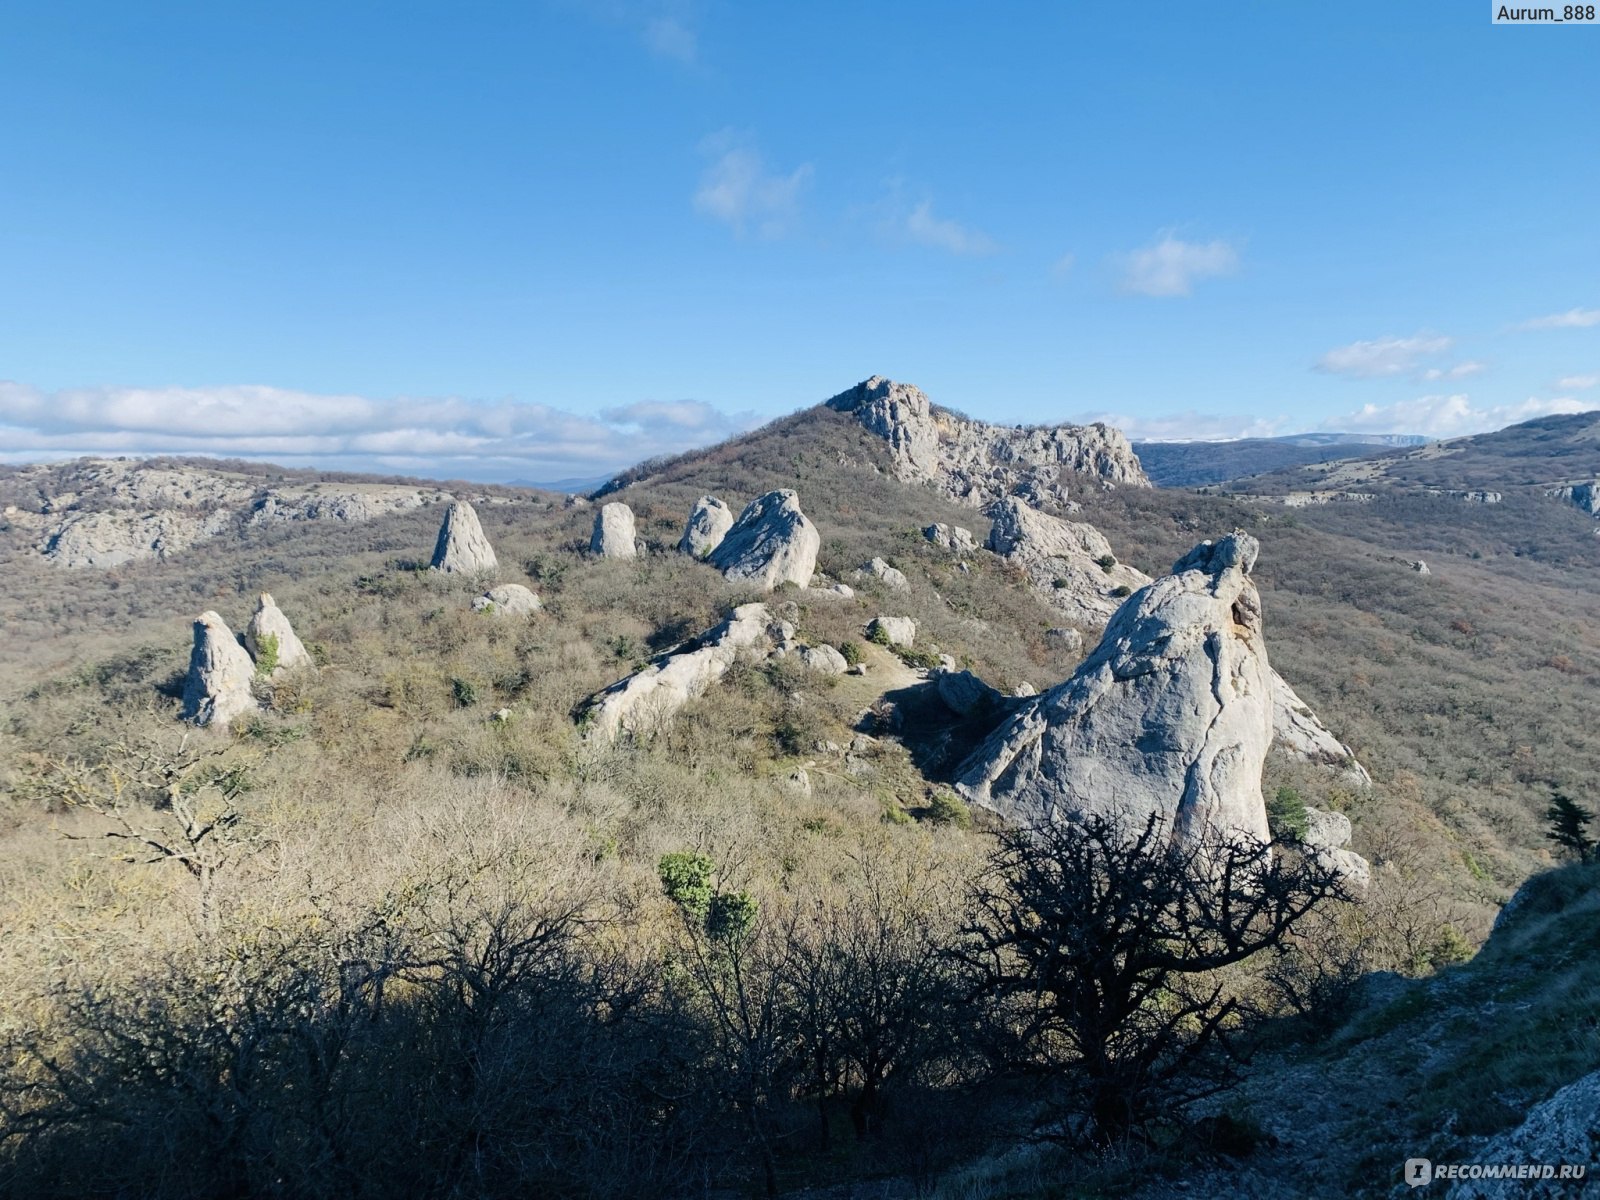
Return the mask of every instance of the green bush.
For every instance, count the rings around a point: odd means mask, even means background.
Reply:
[[[864,655],[860,644],[852,640],[847,639],[838,644],[838,650],[848,665],[853,666],[863,661]]]
[[[964,830],[970,828],[972,824],[971,810],[966,803],[953,793],[941,791],[934,794],[928,810],[928,819],[936,825],[951,826]]]
[[[1266,802],[1269,827],[1275,836],[1300,843],[1308,832],[1309,821],[1304,800],[1295,788],[1286,785],[1278,788],[1276,793]]]
[[[1119,598],[1125,598],[1131,594],[1131,588],[1126,585],[1120,585],[1112,590],[1112,596]]]
[[[939,666],[941,662],[940,655],[932,650],[920,649],[910,647],[896,646],[891,649],[909,667],[930,670]]]
[[[875,644],[886,647],[890,645],[890,636],[885,626],[878,624],[871,628],[867,636],[869,641]]]
[[[479,698],[476,685],[469,680],[459,677],[452,677],[451,684],[453,697],[457,705],[461,707],[469,707],[475,705]]]
[[[742,940],[749,932],[754,923],[757,913],[757,903],[747,892],[740,892],[717,894],[712,898],[705,919],[706,934],[718,941],[733,942]]]
[[[714,894],[711,880],[715,864],[707,855],[686,851],[666,854],[658,862],[658,875],[665,893],[673,902],[697,920],[705,920],[710,910]]]
[[[279,664],[279,638],[274,634],[267,633],[258,638],[255,671],[257,677],[264,679],[270,677]]]
[[[1102,571],[1108,574],[1113,570],[1117,563],[1116,557],[1108,552],[1095,560],[1102,570]]]

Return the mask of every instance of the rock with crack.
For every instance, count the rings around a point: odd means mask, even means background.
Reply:
[[[916,621],[909,617],[880,616],[873,617],[865,629],[868,640],[883,645],[909,648],[913,646],[917,629]]]
[[[634,514],[628,505],[620,502],[608,502],[595,515],[590,542],[590,552],[602,558],[615,559],[632,559],[637,557],[637,540]]]
[[[931,483],[947,495],[978,507],[1021,492],[1051,503],[1066,503],[1066,487],[1061,481],[1063,471],[1096,477],[1105,484],[1149,487],[1150,483],[1129,443],[1120,430],[1098,423],[1085,426],[1021,427],[989,425],[934,406],[918,388],[876,376],[826,401],[829,408],[853,415],[866,430],[888,442],[894,470],[899,479]]]
[[[473,506],[466,501],[458,500],[449,504],[442,522],[431,564],[432,569],[446,573],[473,575],[492,574],[498,567],[496,556],[482,528]]]
[[[1351,822],[1344,814],[1306,806],[1307,828],[1301,842],[1309,853],[1334,871],[1344,880],[1363,891],[1370,882],[1371,872],[1369,863],[1361,856],[1348,849],[1352,834]]]
[[[625,734],[641,738],[654,734],[687,703],[701,696],[728,671],[741,656],[765,659],[780,636],[767,605],[755,603],[738,606],[728,619],[692,641],[652,659],[644,667],[588,699],[580,719],[588,736],[610,742]]]
[[[684,533],[679,544],[679,550],[698,559],[705,559],[719,546],[734,523],[734,517],[730,508],[717,497],[706,495],[699,498],[691,510]]]
[[[928,541],[944,549],[960,554],[972,554],[977,548],[972,532],[964,527],[951,525],[942,522],[929,525],[923,530],[924,536]]]
[[[1036,591],[1054,607],[1072,619],[1089,625],[1101,625],[1122,604],[1123,598],[1151,581],[1145,574],[1116,561],[1108,540],[1093,525],[1068,521],[1043,513],[1012,497],[992,507],[993,525],[987,541],[988,548],[1025,572]]]
[[[1272,737],[1272,686],[1257,589],[1250,575],[1259,549],[1255,538],[1237,533],[1196,547],[1174,565],[1173,572],[1134,593],[1112,618],[1099,645],[1067,681],[1020,706],[959,769],[959,789],[967,799],[1010,819],[1027,822],[1100,814],[1140,826],[1152,816],[1164,821],[1176,839],[1194,843],[1218,835],[1269,839],[1261,785],[1262,768]]]
[[[807,588],[813,575],[821,540],[816,526],[802,513],[796,492],[784,489],[769,492],[750,502],[707,561],[720,570],[730,582],[755,584],[769,592],[784,582]]]
[[[249,654],[240,644],[219,614],[208,610],[195,620],[193,627],[193,645],[184,689],[182,717],[198,725],[227,727],[238,715],[257,707],[251,688],[255,666]]]
[[[1347,774],[1354,783],[1371,786],[1371,776],[1357,759],[1353,750],[1332,733],[1275,670],[1271,676],[1274,748],[1293,758],[1317,765],[1335,768]]]
[[[271,657],[276,661],[270,675],[277,675],[311,663],[311,657],[294,631],[288,619],[278,607],[270,594],[264,592],[259,595],[257,607],[244,632],[244,646],[259,666],[269,645],[272,649]]]
[[[875,578],[891,591],[906,592],[910,591],[910,585],[905,575],[880,557],[875,557],[860,568],[857,574],[861,579]]]
[[[503,584],[491,588],[473,601],[472,610],[502,616],[529,616],[542,610],[542,603],[537,595],[525,586],[517,584]]]

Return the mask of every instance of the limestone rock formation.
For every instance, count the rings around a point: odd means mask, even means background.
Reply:
[[[55,565],[70,568],[108,568],[143,559],[163,560],[227,529],[234,517],[227,511],[193,514],[165,511],[146,513],[127,511],[72,512],[55,524],[39,545],[40,552]]]
[[[750,502],[707,561],[719,569],[730,582],[756,584],[769,591],[786,582],[805,588],[811,582],[821,541],[817,527],[802,513],[796,492],[785,489],[765,493]]]
[[[866,633],[869,640],[891,646],[911,647],[914,643],[917,627],[915,621],[909,617],[877,616],[866,626]]]
[[[1312,709],[1307,706],[1284,679],[1274,671],[1271,677],[1274,748],[1292,757],[1315,764],[1337,768],[1348,773],[1354,781],[1370,787],[1372,777],[1357,759],[1352,749],[1337,738],[1320,720]]]
[[[951,525],[941,522],[927,526],[923,532],[926,539],[937,546],[961,554],[970,554],[977,549],[973,533],[964,527]]]
[[[1365,859],[1347,848],[1352,836],[1351,822],[1344,814],[1306,806],[1307,828],[1302,841],[1307,851],[1339,874],[1348,883],[1363,891],[1370,881],[1371,873],[1370,866]]]
[[[875,557],[861,567],[859,574],[864,578],[869,577],[875,578],[890,590],[900,592],[910,591],[910,585],[905,575],[880,557]]]
[[[866,429],[888,442],[898,478],[930,482],[948,495],[980,508],[1012,494],[1027,493],[1037,501],[1066,502],[1066,490],[1060,479],[1063,470],[1097,477],[1107,483],[1149,487],[1150,483],[1124,434],[1102,423],[1085,426],[1019,427],[989,425],[934,406],[920,389],[876,376],[826,401],[830,409],[853,414]]]
[[[1592,1179],[1596,1159],[1600,1157],[1600,1071],[1594,1071],[1560,1089],[1548,1099],[1530,1109],[1518,1127],[1496,1135],[1459,1157],[1461,1161],[1500,1164],[1586,1164]],[[1580,1184],[1541,1183],[1515,1179],[1468,1179],[1457,1182],[1446,1194],[1452,1200],[1520,1200],[1532,1196],[1582,1196],[1589,1190]]]
[[[848,670],[848,664],[843,655],[834,647],[830,645],[800,647],[797,653],[800,661],[806,668],[827,675],[842,675]]]
[[[471,504],[463,499],[450,503],[441,525],[431,564],[432,569],[447,573],[455,573],[471,575],[489,574],[498,569],[497,559]]]
[[[629,559],[637,557],[636,531],[634,514],[629,506],[620,502],[608,502],[598,511],[595,517],[590,543],[590,552],[604,558]]]
[[[970,671],[942,669],[934,673],[933,681],[940,700],[956,714],[965,716],[984,709],[998,710],[1004,699],[1000,692],[983,681]]]
[[[217,725],[225,727],[237,716],[255,707],[251,686],[255,671],[251,657],[239,643],[219,614],[208,610],[197,617],[193,627],[193,644],[183,697],[182,717],[202,726]]]
[[[246,649],[259,666],[270,639],[275,659],[274,675],[311,663],[311,657],[294,631],[288,619],[276,605],[271,595],[264,592],[259,595],[257,607],[245,630],[244,641]]]
[[[1054,627],[1046,630],[1044,635],[1047,643],[1066,653],[1081,653],[1084,647],[1085,641],[1082,631],[1071,627]]]
[[[988,548],[1024,570],[1040,595],[1071,619],[1093,626],[1101,625],[1132,591],[1150,582],[1147,575],[1116,561],[1108,541],[1093,525],[1068,521],[1043,513],[1015,498],[1008,498],[991,508],[993,523],[987,542]]]
[[[739,605],[727,620],[687,644],[652,659],[645,667],[589,698],[583,718],[588,735],[610,742],[625,733],[637,737],[649,737],[689,701],[703,695],[743,654],[768,655],[776,639],[771,611],[762,603]]]
[[[1545,495],[1567,502],[1590,516],[1600,517],[1600,480],[1590,480],[1577,482],[1546,490]]]
[[[1215,542],[1203,542],[1174,564],[1173,572],[1132,595],[1110,621],[1099,645],[1067,681],[1027,701],[959,769],[959,788],[966,798],[1015,821],[1050,820],[1097,812],[1140,825],[1153,814],[1167,822],[1175,837],[1191,842],[1215,834],[1269,838],[1261,785],[1262,768],[1272,737],[1272,688],[1259,597],[1250,575],[1259,549],[1254,537],[1239,532]]]
[[[698,559],[705,559],[718,547],[734,523],[734,516],[730,508],[719,498],[707,495],[699,498],[691,510],[683,536],[679,544],[679,550]]]
[[[503,584],[491,588],[473,601],[473,611],[488,612],[501,616],[527,616],[540,611],[543,607],[539,597],[524,585],[516,584]]]

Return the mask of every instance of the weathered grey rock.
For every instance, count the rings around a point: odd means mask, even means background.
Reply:
[[[893,646],[909,647],[913,646],[917,629],[916,622],[909,617],[876,616],[867,624],[866,633],[869,640]]]
[[[704,559],[716,549],[733,525],[734,517],[730,508],[719,498],[707,495],[699,498],[691,510],[682,539],[679,544],[679,550],[698,559]]]
[[[1063,651],[1069,653],[1077,653],[1082,651],[1085,641],[1082,631],[1076,628],[1064,627],[1056,627],[1045,630],[1046,641]]]
[[[1600,479],[1566,484],[1556,488],[1546,490],[1544,495],[1565,501],[1590,516],[1600,517]]]
[[[1012,696],[1018,698],[1027,698],[1039,695],[1038,689],[1031,682],[1023,681],[1016,686],[1012,692]]]
[[[772,616],[766,605],[757,603],[736,607],[729,618],[690,643],[652,659],[646,666],[591,697],[586,705],[583,718],[588,736],[611,742],[624,733],[643,738],[656,732],[689,701],[703,695],[744,654],[764,658],[773,649]]]
[[[799,659],[806,668],[827,675],[841,675],[845,673],[849,665],[842,654],[834,647],[829,644],[812,647],[803,647],[798,652]]]
[[[72,512],[47,531],[38,549],[54,565],[70,568],[108,568],[145,559],[165,560],[226,529],[235,517],[231,511],[215,511],[204,514],[164,511],[150,513],[117,510],[88,512]]]
[[[1106,538],[1091,524],[1067,521],[1041,512],[1012,497],[998,503],[989,511],[994,523],[987,541],[987,547],[1024,571],[1036,591],[1052,605],[1073,620],[1092,626],[1099,626],[1123,603],[1123,598],[1149,582],[1149,576],[1116,561]]]
[[[217,612],[207,610],[193,624],[193,644],[183,698],[182,716],[200,726],[218,725],[225,727],[239,715],[256,707],[251,688],[255,664]]]
[[[1520,1200],[1531,1196],[1579,1199],[1592,1191],[1592,1180],[1600,1164],[1600,1070],[1579,1078],[1530,1110],[1520,1125],[1456,1156],[1456,1161],[1489,1164],[1585,1164],[1589,1178],[1583,1181],[1535,1181],[1511,1179],[1469,1179],[1456,1182],[1446,1194],[1452,1200]]]
[[[910,585],[905,575],[880,557],[875,557],[861,567],[860,574],[864,577],[875,578],[891,591],[906,592],[910,590]]]
[[[956,553],[967,554],[974,552],[977,548],[972,531],[963,527],[940,523],[934,523],[923,530],[926,539],[937,546]]]
[[[276,605],[271,595],[264,592],[259,595],[257,608],[246,628],[244,636],[245,648],[259,664],[266,639],[270,638],[275,641],[276,665],[273,676],[311,663],[311,657],[294,631],[288,619]]]
[[[933,679],[940,700],[955,713],[965,716],[980,710],[998,710],[1003,698],[998,690],[990,686],[968,670],[955,671],[941,670],[935,673]]]
[[[1485,505],[1491,505],[1501,503],[1504,495],[1498,491],[1477,490],[1430,489],[1426,494],[1459,500],[1465,503]]]
[[[855,595],[855,590],[845,583],[829,580],[822,576],[816,575],[806,589],[809,595],[819,598],[834,599],[853,599]]]
[[[398,485],[364,485],[309,485],[306,490],[294,489],[268,493],[257,498],[247,519],[249,525],[281,524],[309,521],[364,522],[394,513],[415,509],[436,498],[437,494]],[[308,490],[320,486],[323,490]]]
[[[542,610],[542,603],[538,596],[525,586],[517,584],[503,584],[492,588],[473,601],[473,611],[488,612],[503,616],[527,616]]]
[[[876,376],[826,401],[829,408],[854,415],[867,430],[889,443],[895,473],[900,479],[930,482],[948,495],[979,507],[1024,490],[1038,502],[1066,503],[1066,487],[1060,482],[1063,470],[1097,477],[1111,484],[1151,486],[1131,446],[1118,430],[1105,425],[1042,427],[992,426],[934,406],[920,389]]]
[[[1430,575],[1431,571],[1426,562],[1422,560],[1413,560],[1410,564],[1411,569],[1419,575]]]
[[[812,577],[821,540],[815,525],[802,513],[796,493],[785,489],[768,492],[750,503],[708,559],[730,582],[755,584],[769,591],[786,582],[805,588]]]
[[[1352,780],[1364,786],[1371,786],[1371,777],[1349,746],[1340,741],[1320,720],[1283,678],[1274,671],[1271,676],[1274,747],[1291,757],[1322,766],[1336,768],[1349,774]]]
[[[1261,769],[1272,737],[1272,689],[1258,594],[1250,575],[1258,549],[1254,537],[1239,532],[1214,543],[1206,541],[1178,561],[1172,574],[1141,588],[1115,614],[1097,647],[1068,681],[1023,704],[961,767],[959,788],[966,798],[1015,821],[1055,820],[1095,812],[1141,825],[1153,814],[1166,822],[1176,838],[1194,842],[1218,834],[1268,840]]]
[[[431,564],[433,569],[441,572],[474,575],[491,574],[498,568],[497,559],[471,504],[458,499],[449,505],[442,522]]]
[[[620,502],[608,502],[596,513],[590,543],[590,553],[609,559],[634,559],[637,555],[637,540],[634,514],[629,506]]]
[[[1307,851],[1332,868],[1348,883],[1363,891],[1371,881],[1371,865],[1362,857],[1347,848],[1352,836],[1351,822],[1344,814],[1306,806],[1307,827],[1302,842]]]
[[[812,785],[807,770],[801,766],[790,771],[785,777],[784,782],[786,790],[797,796],[810,797],[813,792]]]

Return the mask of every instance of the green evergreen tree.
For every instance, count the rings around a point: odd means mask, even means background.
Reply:
[[[1577,856],[1580,862],[1588,863],[1597,861],[1597,842],[1586,830],[1595,815],[1561,792],[1555,792],[1546,814],[1549,826],[1546,836]]]

